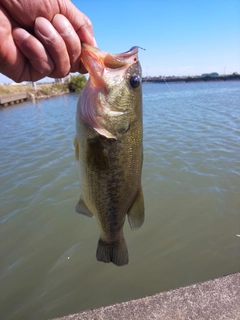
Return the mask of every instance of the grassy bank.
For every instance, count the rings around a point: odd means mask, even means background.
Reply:
[[[65,83],[52,83],[46,84],[40,83],[36,84],[36,88],[35,88],[30,84],[24,84],[4,85],[0,85],[0,95],[19,93],[26,92],[30,98],[35,98],[35,99],[53,96],[62,94],[70,92],[81,91],[84,87],[87,81],[85,76],[81,75],[76,75],[78,76],[71,76],[71,78],[69,82]]]
[[[26,85],[0,85],[0,95],[9,94],[13,93],[26,92],[27,92],[34,88],[30,85],[28,84]]]
[[[24,85],[1,85],[0,88],[0,95],[18,93],[25,92],[29,94],[27,95],[37,98],[46,96],[46,97],[59,94],[68,93],[69,92],[68,85],[64,83],[56,83],[52,84],[37,84],[36,89],[33,88],[32,85],[28,84]]]

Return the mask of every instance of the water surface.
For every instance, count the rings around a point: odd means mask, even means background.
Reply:
[[[143,183],[146,211],[146,220],[142,228],[132,232],[126,222],[124,231],[130,258],[129,266],[119,268],[111,264],[96,262],[95,254],[99,233],[96,221],[75,213],[74,209],[79,196],[78,167],[75,162],[72,144],[75,131],[75,111],[78,96],[73,94],[42,100],[36,103],[30,102],[0,110],[0,155],[0,283],[1,319],[46,319],[137,298],[235,272],[240,270],[240,223],[240,82],[206,82],[208,83],[143,84],[144,115],[144,150]]]

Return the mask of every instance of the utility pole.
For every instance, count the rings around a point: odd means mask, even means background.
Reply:
[[[32,86],[36,91],[37,87],[36,82],[32,82]]]

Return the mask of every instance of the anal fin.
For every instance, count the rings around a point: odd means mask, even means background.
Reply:
[[[75,212],[86,216],[92,218],[93,216],[93,215],[87,207],[82,198],[81,196],[75,208]]]
[[[142,186],[141,186],[137,195],[133,203],[129,209],[127,213],[128,217],[128,221],[130,226],[132,230],[136,230],[141,227],[144,222],[144,199],[143,197]]]

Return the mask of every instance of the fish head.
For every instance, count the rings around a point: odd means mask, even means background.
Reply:
[[[128,122],[134,121],[134,118],[141,113],[141,101],[142,97],[141,88],[141,84],[142,80],[140,63],[138,57],[138,47],[133,47],[128,51],[118,54],[112,54],[83,43],[82,48],[81,60],[89,74],[88,82],[84,89],[80,98],[80,110],[81,116],[87,123],[91,127],[100,134],[108,138],[116,138],[119,125],[117,124],[123,120],[120,119],[128,117]]]

